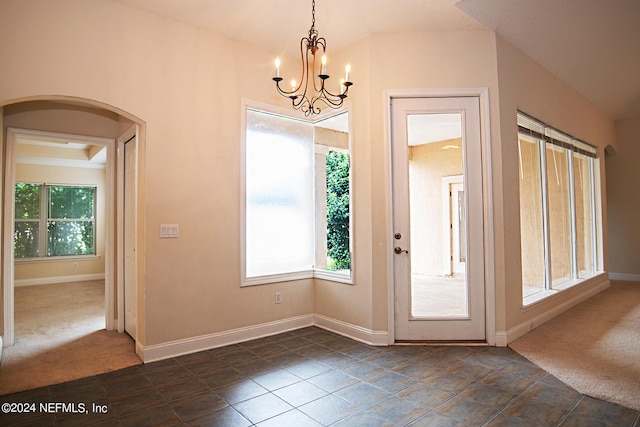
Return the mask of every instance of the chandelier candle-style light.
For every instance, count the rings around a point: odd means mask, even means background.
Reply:
[[[320,113],[321,109],[315,102],[321,101],[330,107],[336,109],[341,107],[347,95],[349,88],[353,83],[349,81],[350,65],[346,65],[345,76],[340,82],[340,93],[334,94],[324,86],[329,77],[326,71],[326,39],[318,36],[318,32],[315,28],[315,0],[312,0],[312,23],[307,37],[302,38],[300,44],[300,50],[302,66],[302,74],[299,84],[295,80],[291,80],[291,91],[280,88],[280,83],[283,79],[280,75],[280,58],[275,59],[275,75],[273,79],[280,94],[291,99],[294,109],[299,109],[307,116]],[[322,48],[322,55],[318,69],[317,80],[314,76],[316,72],[316,55]],[[308,80],[312,80],[313,93],[309,96],[306,91],[311,88]],[[311,58],[308,56],[311,51]]]

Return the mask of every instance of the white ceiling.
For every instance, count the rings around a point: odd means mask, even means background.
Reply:
[[[611,118],[640,117],[640,0],[316,0],[316,30],[327,39],[329,51],[340,49],[374,33],[409,31],[443,31],[491,29],[522,50],[588,99]],[[222,35],[259,46],[278,55],[293,55],[298,48],[299,39],[307,33],[311,24],[311,0],[113,0],[213,31]]]

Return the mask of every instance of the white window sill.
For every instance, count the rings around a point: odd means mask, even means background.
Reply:
[[[241,287],[255,286],[259,285],[307,279],[317,279],[341,283],[348,284],[353,284],[351,274],[322,270],[317,270],[309,270],[297,272],[261,276],[246,278],[243,281]]]
[[[28,263],[51,262],[78,261],[86,261],[99,260],[101,256],[95,255],[78,255],[76,256],[61,256],[45,257],[23,258],[18,258],[14,259],[16,264],[21,263]]]
[[[571,279],[560,282],[554,285],[552,289],[548,290],[542,290],[523,298],[523,303],[522,310],[528,310],[540,302],[546,300],[552,296],[560,294],[573,287],[599,275],[603,274],[603,272],[594,272],[578,279]]]
[[[323,270],[316,269],[314,272],[314,278],[323,280],[330,281],[347,284],[353,284],[353,281],[351,272],[339,272],[335,271]]]

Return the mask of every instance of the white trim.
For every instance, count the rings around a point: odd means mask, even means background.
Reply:
[[[13,244],[15,207],[15,173],[16,165],[15,158],[16,134],[9,128],[6,133],[5,150],[4,177],[5,177],[4,188],[5,196],[3,202],[3,210],[5,214],[3,220],[3,254],[2,262],[3,278],[3,314],[4,340],[3,345],[9,347],[13,345],[15,340],[14,331],[14,256]]]
[[[230,330],[159,344],[136,348],[137,353],[145,363],[224,346],[256,339],[314,325],[314,319],[313,315],[304,315],[286,319]]]
[[[623,281],[627,281],[640,282],[640,274],[634,274],[622,273],[610,272],[609,271],[608,276],[610,280]]]
[[[387,229],[392,235],[393,231],[393,210],[391,194],[392,184],[391,161],[391,98],[426,97],[446,97],[465,96],[478,97],[480,106],[480,126],[483,161],[483,180],[485,257],[485,308],[486,340],[488,345],[496,345],[495,282],[495,242],[493,185],[492,172],[491,129],[489,88],[484,86],[479,88],[441,88],[419,89],[399,89],[385,90],[383,95],[384,109],[384,130],[386,169],[386,179],[385,186]],[[393,280],[393,255],[392,251],[387,251],[387,295],[388,319],[388,343],[392,344],[395,340],[395,325],[394,316],[395,310]]]
[[[313,272],[313,278],[316,279],[335,282],[347,284],[352,284],[354,283],[351,272],[348,274],[342,273],[335,271],[328,270],[314,269]]]
[[[115,268],[115,275],[114,286],[108,290],[111,294],[116,296],[117,307],[111,304],[109,316],[113,321],[113,329],[120,333],[125,332],[124,281],[124,242],[125,238],[124,227],[124,209],[125,185],[124,181],[125,177],[125,150],[124,146],[127,141],[138,136],[139,132],[139,125],[134,123],[117,138],[116,149],[116,161],[115,170],[117,187],[115,190],[115,199],[117,200],[116,225],[116,245],[115,250],[118,255],[116,259]],[[134,197],[136,201],[136,212],[135,216],[137,217],[137,194],[138,168],[136,162],[136,170],[134,179],[136,182],[136,194]],[[137,337],[134,337],[134,341],[138,341]],[[136,287],[138,286],[136,279]]]
[[[85,160],[62,159],[50,158],[44,159],[40,157],[30,156],[16,156],[16,163],[22,164],[43,165],[62,167],[84,168],[91,169],[105,169],[107,165],[100,163],[91,163]]]
[[[499,347],[504,347],[531,331],[573,307],[585,301],[595,295],[610,287],[610,283],[605,276],[600,276],[606,280],[596,284],[590,289],[536,316],[529,320],[522,322],[506,331],[496,331],[496,338],[495,345]],[[555,297],[555,295],[543,301],[547,302]]]
[[[315,314],[314,318],[315,320],[314,325],[323,329],[345,336],[354,340],[362,342],[369,345],[378,346],[385,346],[389,345],[389,333],[386,331],[375,331],[355,325],[321,315]]]
[[[105,273],[96,273],[94,274],[73,275],[67,276],[62,276],[39,278],[14,280],[14,287],[22,287],[39,285],[54,284],[86,281],[101,280],[105,280]]]
[[[259,276],[247,278],[245,277],[241,284],[242,287],[253,286],[274,283],[278,283],[290,281],[310,279],[314,278],[314,274],[312,270],[303,270],[305,271],[286,273],[269,275]]]
[[[225,331],[143,347],[138,341],[136,345],[136,354],[146,363],[229,345],[261,338],[311,326],[315,326],[370,345],[379,346],[388,346],[388,331],[374,331],[355,325],[317,314],[309,314],[261,324]]]

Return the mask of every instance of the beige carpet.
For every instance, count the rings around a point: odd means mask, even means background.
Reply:
[[[4,349],[0,369],[0,395],[7,394],[68,381],[115,370],[142,363],[135,353],[133,340],[127,335],[105,330],[104,303],[104,280],[21,287],[15,288],[15,345]]]
[[[581,393],[635,409],[640,411],[640,282],[612,282],[612,286],[606,290],[548,322],[512,343],[510,347]]]

